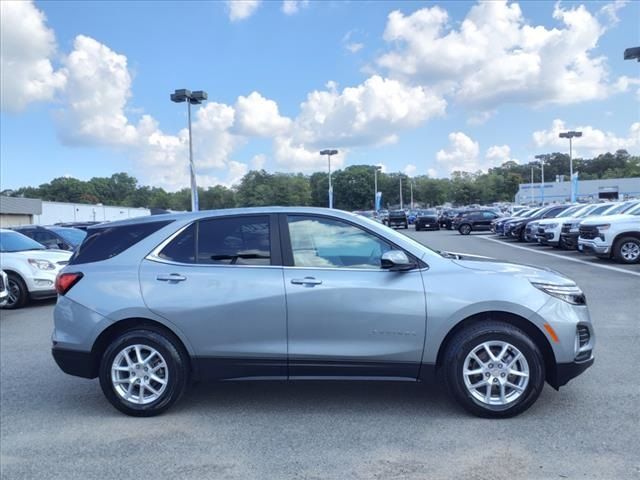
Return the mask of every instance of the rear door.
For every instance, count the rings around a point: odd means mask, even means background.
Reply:
[[[260,376],[286,378],[286,310],[278,229],[271,215],[247,215],[249,216],[215,217],[194,222],[166,241],[141,263],[140,276],[143,297],[148,307],[174,324],[188,337],[195,351],[203,376],[213,378],[230,378]]]
[[[424,344],[426,320],[425,295],[420,269],[403,272],[392,272],[381,268],[380,258],[383,252],[397,247],[357,225],[336,218],[311,215],[283,215],[281,225],[285,266],[284,275],[287,298],[290,377],[325,376],[340,376],[417,377]]]
[[[476,223],[477,226],[479,226],[478,230],[490,230],[491,222],[497,218],[497,214],[488,211],[480,212],[479,218]]]

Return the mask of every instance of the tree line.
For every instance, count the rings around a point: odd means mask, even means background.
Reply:
[[[502,201],[513,201],[520,184],[531,182],[531,166],[534,171],[534,182],[540,182],[541,171],[539,162],[520,164],[510,161],[484,172],[454,172],[450,178],[432,178],[426,175],[409,177],[403,173],[378,173],[378,189],[382,194],[383,206],[398,205],[400,201],[400,179],[402,179],[403,198],[405,205],[409,203],[412,188],[414,201],[423,206],[434,206],[449,202],[460,206],[473,203],[486,204]],[[51,201],[112,205],[179,210],[190,210],[190,190],[186,188],[175,192],[168,192],[161,188],[139,185],[137,179],[126,173],[117,173],[107,177],[94,177],[87,181],[62,176],[37,187],[22,187],[15,190],[3,190],[0,195],[33,198]],[[207,209],[275,205],[326,206],[328,202],[328,176],[326,172],[316,172],[310,175],[283,173],[268,173],[264,169],[247,172],[238,184],[230,188],[220,185],[199,189],[200,209]],[[374,167],[370,165],[354,165],[332,172],[335,208],[347,210],[362,210],[373,209],[374,197]],[[626,150],[619,150],[614,153],[606,153],[590,159],[574,159],[574,171],[578,171],[581,179],[640,177],[640,156],[630,156]],[[556,175],[565,175],[565,181],[569,181],[569,157],[562,153],[544,154],[545,182],[555,181]]]

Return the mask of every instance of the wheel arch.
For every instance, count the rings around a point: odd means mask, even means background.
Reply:
[[[188,363],[192,375],[196,376],[195,365],[183,340],[173,330],[163,323],[147,318],[137,317],[123,319],[115,322],[110,325],[101,332],[96,339],[92,347],[91,354],[93,361],[93,368],[97,376],[98,371],[101,358],[111,341],[128,331],[140,329],[144,329],[151,330],[164,335],[170,338],[181,352]]]
[[[543,356],[545,365],[545,375],[548,380],[553,383],[556,375],[556,358],[550,343],[542,331],[531,321],[519,315],[510,312],[500,311],[487,311],[474,314],[465,318],[460,321],[449,330],[440,345],[436,359],[436,370],[442,366],[443,360],[447,345],[455,336],[460,331],[472,324],[478,323],[489,320],[501,320],[511,324],[523,330],[532,340],[540,350]]]

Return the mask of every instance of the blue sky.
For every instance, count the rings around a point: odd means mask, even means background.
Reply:
[[[490,2],[289,2],[252,0],[245,2],[2,2],[2,38],[1,189],[40,184],[62,174],[84,179],[125,170],[144,183],[174,190],[188,186],[185,105],[170,103],[168,94],[177,88],[206,89],[210,101],[194,114],[194,148],[200,185],[233,184],[250,168],[309,172],[325,168],[317,150],[328,146],[340,149],[337,164],[382,164],[386,170],[443,177],[456,170],[483,170],[511,159],[526,163],[536,154],[568,148],[556,137],[559,130],[581,128],[586,134],[576,145],[578,155],[589,156],[619,148],[640,153],[640,63],[621,60],[624,48],[640,44],[640,2]]]

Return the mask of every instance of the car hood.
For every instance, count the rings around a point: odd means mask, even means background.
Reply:
[[[467,269],[484,272],[491,274],[508,274],[524,278],[534,282],[545,283],[557,285],[574,285],[575,282],[562,274],[556,271],[544,267],[540,267],[497,260],[492,258],[466,254],[456,254],[448,252],[449,254],[459,256],[452,259],[453,263]]]
[[[52,249],[46,250],[33,250],[13,252],[3,252],[2,255],[9,255],[14,256],[14,258],[34,259],[43,260],[47,260],[53,263],[64,262],[68,262],[72,254],[72,253],[64,250]]]
[[[627,221],[635,219],[640,223],[640,217],[632,215],[624,214],[615,214],[617,215],[599,216],[587,217],[580,223],[583,225],[596,225],[604,223],[609,223],[628,220]]]

